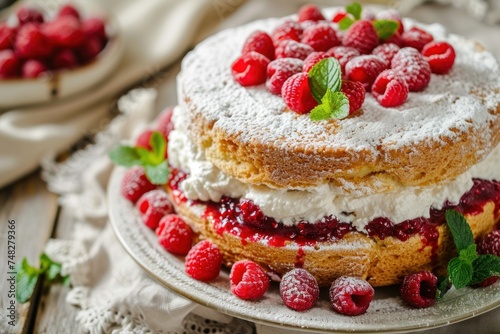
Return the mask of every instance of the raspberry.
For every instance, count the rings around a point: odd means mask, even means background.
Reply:
[[[28,23],[32,23],[39,24],[44,22],[44,18],[43,15],[38,9],[30,7],[23,7],[18,10],[16,14],[18,19],[18,22],[20,26],[25,24]]]
[[[262,297],[269,287],[270,281],[268,277],[262,268],[254,262],[247,260],[240,260],[232,265],[230,275],[230,288],[233,294],[242,299],[247,300],[253,300]]]
[[[8,26],[4,23],[0,23],[0,50],[11,49],[15,38],[16,33],[16,29]]]
[[[318,21],[325,20],[325,18],[322,14],[321,11],[316,5],[312,4],[306,4],[299,9],[298,14],[298,22],[311,21]]]
[[[144,168],[140,166],[134,166],[127,170],[121,182],[121,194],[127,199],[133,203],[136,203],[139,198],[144,194],[156,188],[146,177]]]
[[[54,54],[51,60],[52,68],[57,69],[70,69],[74,68],[78,66],[78,60],[74,52],[70,49],[64,49],[59,51]]]
[[[377,56],[373,55],[363,55],[350,60],[346,65],[346,75],[349,80],[357,81],[362,83],[367,91],[370,91],[373,83],[379,74],[387,68],[387,63],[381,58]]]
[[[401,297],[406,304],[417,308],[425,308],[434,305],[436,301],[437,281],[437,277],[429,271],[421,271],[416,273],[405,276],[402,283],[400,290]]]
[[[22,70],[21,70],[23,79],[24,78],[34,78],[38,77],[47,71],[47,67],[41,61],[34,59],[30,59],[25,62],[22,66]]]
[[[275,48],[280,44],[281,41],[286,40],[291,40],[300,41],[303,31],[303,30],[300,24],[294,21],[287,21],[276,27],[271,35]]]
[[[341,67],[342,73],[345,74],[345,67],[348,62],[352,59],[356,57],[360,56],[360,52],[356,49],[351,47],[341,46],[337,46],[328,50],[327,53],[328,55],[332,56],[338,60]]]
[[[203,240],[194,246],[188,253],[185,259],[185,269],[187,274],[193,278],[202,281],[209,281],[215,279],[219,274],[222,264],[222,257],[218,247],[209,240]]]
[[[105,24],[104,20],[100,18],[96,17],[91,17],[84,19],[81,23],[81,28],[87,38],[92,37],[98,37],[101,41],[102,42],[106,41],[107,37],[106,38]]]
[[[372,54],[380,57],[385,60],[387,64],[391,64],[392,59],[396,53],[400,50],[399,46],[393,43],[387,43],[377,46],[372,52]]]
[[[309,309],[314,306],[319,296],[319,287],[315,278],[307,271],[301,268],[296,268],[286,273],[283,277],[279,286],[281,298],[286,306],[296,311],[304,311]]]
[[[421,51],[425,45],[432,41],[433,41],[433,36],[427,32],[422,29],[416,27],[412,27],[412,28],[405,32],[401,34],[402,41],[405,47],[411,47]]]
[[[408,85],[410,92],[416,92],[424,90],[429,84],[431,77],[431,70],[429,64],[421,54],[416,49],[408,47],[404,47],[392,58],[391,66],[395,71],[403,75]]]
[[[75,7],[70,4],[65,4],[67,5],[63,5],[59,10],[57,15],[59,16],[63,16],[67,15],[72,16],[78,19],[80,19],[80,15],[78,11]]]
[[[234,79],[243,86],[249,86],[258,85],[264,83],[266,79],[267,73],[267,65],[270,63],[269,59],[261,54],[254,51],[250,51],[237,59],[232,65],[232,74]]]
[[[66,15],[67,16],[60,16],[51,21],[46,23],[43,27],[43,32],[52,43],[57,46],[65,48],[72,48],[80,46],[83,42],[85,38],[85,34],[81,28],[81,24],[79,20],[75,17]]]
[[[100,38],[96,36],[92,36],[85,39],[80,47],[77,48],[77,52],[79,60],[83,64],[87,63],[95,59],[102,50],[104,45]]]
[[[277,95],[281,95],[282,86],[286,80],[294,74],[302,72],[304,62],[302,60],[294,58],[280,58],[275,60],[270,63],[267,69],[267,73],[268,79],[266,83],[266,86],[271,93]]]
[[[362,279],[354,277],[341,276],[333,282],[329,290],[329,295],[331,304],[334,310],[340,314],[352,316],[359,315],[365,313],[369,306],[374,296],[374,289],[368,282]]]
[[[40,29],[40,27],[32,23],[27,23],[19,28],[14,44],[15,51],[20,57],[29,58],[44,58],[48,56],[52,51],[52,47],[50,42],[42,32]]]
[[[168,107],[168,108],[161,112],[157,119],[156,124],[157,122],[156,129],[156,130],[160,132],[167,140],[168,142],[168,136],[170,132],[174,129],[174,125],[172,121],[173,107]]]
[[[354,23],[345,34],[343,38],[343,45],[357,49],[360,53],[365,54],[369,54],[379,43],[379,39],[374,27],[371,21],[365,20],[359,20]]]
[[[276,49],[276,58],[296,58],[304,60],[310,53],[314,52],[314,49],[309,45],[292,40],[285,40],[280,43]]]
[[[246,40],[243,46],[242,51],[243,56],[250,51],[254,51],[266,56],[269,60],[273,60],[275,57],[275,50],[273,42],[270,36],[266,32],[258,30],[252,33]]]
[[[382,106],[387,107],[385,108],[399,106],[405,102],[408,96],[409,88],[408,90],[408,85],[403,77],[392,70],[386,70],[379,74],[372,87],[372,94]]]
[[[158,227],[160,221],[165,215],[173,213],[173,208],[168,198],[168,195],[164,191],[159,189],[155,189],[148,192],[142,195],[137,202],[136,205],[139,211],[142,215],[142,219],[145,225],[154,230]]]
[[[453,47],[449,43],[443,42],[434,42],[427,43],[422,50],[422,54],[428,62],[430,66],[432,73],[441,74],[445,74],[449,72],[453,67],[456,55]]]
[[[390,9],[379,12],[376,16],[376,19],[383,20],[390,20],[397,21],[399,25],[399,27],[397,33],[401,34],[404,32],[404,28],[403,24],[402,19],[398,11],[394,9]]]
[[[326,51],[335,46],[339,46],[340,42],[334,29],[329,25],[331,24],[324,22],[326,23],[320,23],[305,29],[301,39],[301,43],[309,44],[315,51]]]
[[[332,21],[332,22],[337,23],[338,23],[347,16],[347,12],[345,10],[341,9],[333,16]]]
[[[300,114],[306,113],[313,109],[318,104],[312,95],[310,91],[307,73],[299,73],[294,75],[287,79],[283,85],[282,90],[282,95],[287,106],[292,110]]]
[[[478,245],[478,253],[481,254],[490,254],[495,255],[500,257],[500,230],[494,230],[486,235],[486,236],[482,238]]]
[[[317,63],[321,60],[328,58],[330,58],[331,57],[324,52],[312,52],[305,60],[304,59],[303,72],[309,72],[312,68]]]
[[[150,129],[146,129],[148,130],[143,131],[138,137],[135,144],[135,147],[140,147],[144,148],[148,150],[152,150],[152,148],[150,142],[151,137],[154,131],[155,130]]]
[[[2,50],[0,53],[0,78],[11,78],[19,76],[19,61],[12,50]]]
[[[187,254],[192,247],[193,237],[193,232],[191,229],[181,217],[175,214],[170,214],[161,218],[156,233],[159,243],[164,249],[173,254],[183,256]]]
[[[389,38],[380,42],[383,44],[387,43],[391,43],[395,44],[400,47],[400,48],[404,46],[404,44],[401,36],[402,35],[397,32]]]
[[[360,109],[364,101],[366,92],[364,87],[362,83],[354,81],[344,80],[342,82],[341,91],[349,100],[349,105],[350,107],[349,114],[353,114],[356,111]]]

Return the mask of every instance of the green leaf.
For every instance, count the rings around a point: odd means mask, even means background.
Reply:
[[[339,119],[347,117],[349,114],[349,101],[343,93],[339,92],[332,92],[331,90],[327,90],[321,101],[322,103],[315,108],[311,112],[310,119],[316,121],[328,119]]]
[[[362,8],[361,4],[357,3],[358,2],[353,2],[345,7],[347,12],[348,13],[352,15],[355,19],[356,20],[360,20],[361,18]]]
[[[466,220],[464,216],[460,213],[454,210],[447,210],[445,214],[446,221],[449,228],[452,234],[456,248],[458,253],[462,250],[467,248],[474,243],[473,235],[469,225]]]
[[[55,280],[61,272],[62,266],[60,263],[55,262],[51,259],[44,253],[42,253],[40,257],[40,264],[41,272],[44,273],[47,278],[49,282]]]
[[[459,259],[468,263],[472,264],[474,260],[476,260],[478,256],[477,254],[476,247],[477,247],[476,244],[472,244],[467,247],[468,248],[462,249],[459,253]]]
[[[451,283],[448,276],[443,276],[445,277],[440,277],[438,280],[437,290],[436,294],[436,298],[438,301],[442,299],[446,293],[451,287]]]
[[[399,22],[398,22],[394,20],[374,20],[373,25],[379,38],[383,40],[387,39],[393,36],[399,28]]]
[[[166,160],[164,160],[164,161],[157,165],[146,165],[145,168],[146,176],[152,184],[159,185],[161,185],[167,183],[168,179],[169,170],[168,168],[168,164]]]
[[[28,301],[31,297],[33,293],[38,279],[41,272],[36,268],[30,265],[29,264],[26,257],[22,261],[20,267],[19,265],[17,269],[16,280],[16,298],[19,303],[24,303]]]
[[[108,156],[114,164],[122,166],[129,167],[136,165],[141,165],[140,157],[137,151],[134,147],[120,145],[109,152]]]
[[[500,257],[494,255],[488,254],[486,255],[481,255],[476,258],[473,263],[473,275],[470,284],[477,284],[492,276],[500,276]]]
[[[350,27],[355,21],[351,18],[347,16],[346,15],[339,23],[339,28],[342,30],[346,30],[350,28]]]
[[[335,92],[339,91],[341,87],[341,68],[339,62],[335,58],[331,57],[322,60],[315,64],[308,74],[309,82],[311,93],[316,100],[321,103],[323,97],[328,90]]]
[[[323,104],[321,104],[312,109],[312,110],[310,114],[310,119],[314,121],[316,121],[325,120],[330,118],[331,112],[328,108],[328,107]]]
[[[450,278],[451,282],[452,282],[456,289],[460,289],[466,286],[471,282],[473,274],[473,268],[471,264],[458,258],[453,258],[448,264],[448,274]]]
[[[63,285],[68,286],[70,286],[71,282],[70,277],[71,276],[67,275],[62,277],[63,279]]]
[[[153,153],[156,157],[158,159],[159,163],[165,159],[166,145],[166,141],[162,134],[160,132],[154,131],[156,132],[153,132],[150,138],[150,144],[152,148]]]
[[[153,166],[157,165],[161,162],[155,154],[151,151],[145,148],[141,147],[137,147],[136,150],[140,157],[141,165],[145,166],[149,165]]]

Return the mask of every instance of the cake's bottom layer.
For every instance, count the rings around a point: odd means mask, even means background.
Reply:
[[[299,235],[276,234],[271,231],[250,226],[237,221],[228,224],[226,217],[234,214],[235,208],[227,207],[225,203],[199,202],[188,201],[176,186],[174,173],[169,191],[178,213],[184,216],[201,238],[208,238],[220,247],[226,265],[230,266],[238,260],[247,259],[253,260],[270,272],[279,276],[296,267],[303,267],[314,275],[321,286],[329,286],[333,280],[342,275],[361,277],[374,286],[384,286],[399,283],[405,275],[421,270],[430,270],[440,275],[445,273],[448,260],[456,254],[453,241],[441,215],[437,215],[438,220],[434,223],[420,221],[419,228],[411,233],[407,230],[402,239],[398,234],[372,236],[350,229],[348,225],[340,230],[338,235],[331,234],[327,239],[309,238]],[[475,187],[463,196],[461,203],[454,208],[464,213],[476,238],[484,235],[494,229],[499,217],[500,199],[500,191],[487,192],[481,185],[494,184],[493,190],[500,190],[498,182],[490,183],[477,180]],[[393,226],[406,226],[402,223]]]

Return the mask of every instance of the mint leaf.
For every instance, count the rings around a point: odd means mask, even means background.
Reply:
[[[135,148],[127,146],[120,145],[109,152],[108,156],[114,164],[129,167],[136,165],[141,165],[140,157]]]
[[[60,263],[56,263],[51,259],[44,253],[42,253],[40,257],[40,266],[41,270],[46,276],[49,281],[52,281],[56,279],[61,272],[62,266]]]
[[[464,261],[471,264],[472,266],[473,261],[477,259],[478,255],[477,254],[476,247],[478,247],[474,244],[472,244],[467,247],[468,248],[462,249],[459,253],[459,259],[462,261]]]
[[[329,119],[341,119],[347,117],[349,114],[349,101],[343,93],[339,92],[332,92],[331,90],[327,90],[321,101],[322,103],[312,110],[310,115],[310,119],[315,121]]]
[[[165,184],[168,180],[168,172],[169,174],[168,164],[166,160],[163,161],[163,162],[157,165],[146,165],[145,168],[146,175],[149,180],[152,184],[158,185]]]
[[[399,22],[398,22],[394,20],[374,20],[373,25],[379,38],[383,40],[387,39],[393,36],[399,28]]]
[[[154,166],[162,162],[159,160],[157,156],[151,151],[145,148],[141,147],[135,147],[136,151],[140,157],[141,165],[145,166],[150,165]]]
[[[361,19],[362,7],[359,3],[355,2],[353,2],[345,7],[347,12],[348,13],[352,15],[355,19],[355,20],[359,20]]]
[[[323,104],[321,104],[312,109],[312,110],[310,114],[310,119],[314,121],[316,121],[325,120],[330,118],[331,112],[327,106]]]
[[[454,210],[447,210],[445,214],[445,218],[448,226],[452,234],[458,253],[462,250],[467,248],[474,243],[473,235],[469,225],[466,220],[464,216],[458,212]]]
[[[451,281],[457,290],[466,286],[471,282],[473,274],[473,268],[472,264],[462,260],[458,258],[453,258],[448,264],[448,274]]]
[[[480,255],[474,260],[473,264],[473,275],[470,284],[477,284],[492,276],[500,276],[500,257],[494,255],[488,254],[486,255]]]
[[[36,268],[30,265],[29,264],[26,257],[24,257],[20,265],[17,269],[16,280],[16,298],[19,303],[24,303],[28,301],[31,297],[33,293],[38,279],[41,272]]]
[[[438,278],[438,283],[437,287],[436,298],[437,300],[441,300],[449,289],[451,288],[451,283],[448,276],[446,276]]]
[[[156,132],[153,132],[150,138],[150,144],[152,148],[152,150],[154,154],[160,163],[164,160],[166,151],[166,141],[163,135],[159,132],[155,131]]]
[[[344,30],[346,30],[350,28],[350,27],[355,21],[351,18],[347,16],[346,15],[339,23],[339,29]]]
[[[341,68],[339,63],[337,59],[333,58],[327,58],[322,60],[315,64],[308,74],[309,82],[311,93],[316,100],[321,103],[323,97],[328,90],[335,92],[339,91],[341,86]]]

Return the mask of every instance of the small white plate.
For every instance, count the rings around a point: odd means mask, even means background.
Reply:
[[[74,3],[77,9],[82,13],[82,17],[97,16],[106,20],[106,30],[109,40],[105,47],[93,61],[89,63],[74,69],[53,71],[49,74],[36,78],[30,78],[0,79],[0,108],[10,108],[58,100],[88,89],[96,85],[108,76],[115,68],[119,63],[123,50],[123,39],[120,34],[118,24],[111,14],[94,4],[87,1],[80,1]],[[0,16],[0,20],[4,21],[7,17],[16,11],[21,5],[15,5],[7,9]]]

